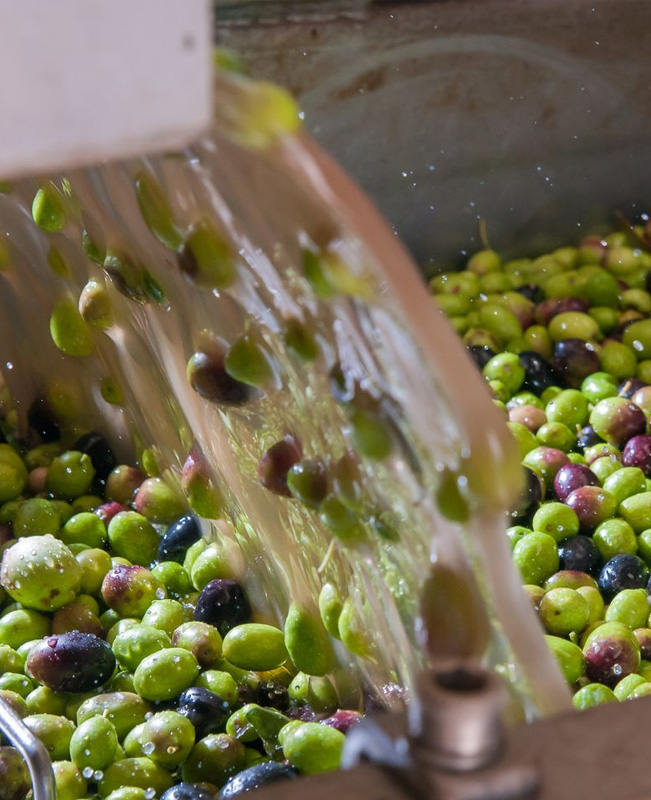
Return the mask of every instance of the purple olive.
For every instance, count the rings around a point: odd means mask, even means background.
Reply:
[[[534,351],[524,351],[519,354],[519,359],[521,364],[525,370],[525,378],[521,388],[522,391],[530,391],[539,396],[547,387],[558,384],[558,377],[555,373],[550,363],[538,353]]]
[[[591,447],[603,441],[595,431],[591,425],[585,425],[580,432],[577,441],[577,450],[582,453],[586,448]]]
[[[579,388],[586,377],[600,369],[599,357],[593,344],[577,338],[569,338],[560,341],[555,345],[552,365],[554,369],[562,378],[567,385],[574,388]]]
[[[587,313],[589,306],[588,301],[578,298],[568,297],[570,298],[552,298],[544,300],[537,305],[535,312],[536,323],[547,326],[554,317],[562,313],[573,311]]]
[[[114,501],[110,501],[103,504],[94,509],[93,513],[100,518],[103,523],[107,526],[113,517],[122,512],[129,511],[129,507],[120,503]]]
[[[224,365],[224,354],[215,351],[210,353],[204,352],[196,352],[190,359],[187,366],[187,378],[192,388],[201,396],[214,403],[230,406],[240,406],[246,403],[251,397],[252,393],[249,386],[231,377],[227,372]]]
[[[287,475],[290,468],[301,460],[303,456],[302,447],[299,439],[291,434],[286,434],[283,439],[276,443],[265,452],[261,458],[258,467],[258,476],[261,484],[267,489],[277,495],[288,497],[292,496],[287,484]]]
[[[594,576],[599,574],[602,563],[601,555],[592,538],[581,535],[576,535],[563,540],[559,544],[558,549],[560,570],[565,571],[579,571]]]
[[[166,595],[163,585],[149,570],[141,566],[134,565],[130,566],[120,565],[108,571],[101,585],[101,596],[106,605],[124,617],[141,618],[154,600],[164,599]]]
[[[598,435],[608,442],[620,447],[633,437],[644,433],[646,428],[646,419],[642,410],[632,402],[624,398],[615,396],[606,398],[597,403],[591,413],[589,421]]]
[[[158,560],[163,561],[173,561],[182,564],[189,547],[201,538],[201,528],[198,518],[192,514],[186,514],[169,525],[161,539],[158,550]]]
[[[195,686],[184,691],[178,698],[176,710],[190,721],[197,731],[197,740],[209,734],[223,731],[225,723],[229,715],[229,706],[221,697],[205,688]]]
[[[620,592],[626,589],[646,588],[649,595],[650,572],[646,564],[639,557],[625,553],[618,553],[605,564],[599,575],[598,586],[605,601],[610,602]]]
[[[540,475],[544,481],[547,489],[552,489],[554,484],[554,480],[557,473],[562,467],[571,463],[567,455],[559,449],[541,446],[532,450],[526,454],[523,460],[522,464]]]
[[[554,480],[554,489],[559,500],[564,501],[571,492],[583,486],[598,486],[599,482],[598,478],[587,466],[580,464],[567,464],[559,469]]]
[[[322,722],[325,724],[335,728],[344,734],[360,721],[362,717],[360,713],[352,710],[339,710]]]
[[[640,435],[632,438],[627,442],[622,454],[622,464],[626,467],[637,467],[643,470],[648,478],[651,474],[651,436],[647,435]]]
[[[651,660],[651,629],[647,628],[640,628],[633,631],[634,634],[640,646],[641,657],[645,660]]]
[[[607,622],[595,629],[588,638],[583,650],[586,661],[586,674],[589,680],[605,684],[612,687],[629,674],[634,673],[638,670],[640,663],[640,648],[637,640],[633,633],[624,624],[616,622]]]
[[[250,604],[241,586],[234,579],[214,579],[203,588],[197,600],[194,612],[194,619],[214,626],[223,637],[232,628],[250,621],[252,616]]]
[[[64,634],[48,636],[32,648],[27,659],[26,668],[29,675],[54,691],[86,692],[101,686],[109,680],[116,666],[115,658],[109,644],[93,634],[76,632],[69,632]]]
[[[578,517],[581,529],[585,531],[593,530],[600,524],[613,516],[617,508],[617,501],[611,493],[597,486],[582,486],[569,494],[565,500],[566,505],[573,509]]]

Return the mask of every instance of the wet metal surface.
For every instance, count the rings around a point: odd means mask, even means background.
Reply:
[[[453,2],[373,7],[365,18],[222,28],[219,33],[220,42],[241,52],[256,75],[284,83],[297,95],[304,110],[306,126],[363,186],[430,272],[449,265],[480,246],[477,220],[485,217],[492,246],[511,253],[540,252],[577,239],[613,219],[612,210],[619,209],[630,216],[648,206],[651,181],[651,82],[649,78],[648,32],[651,27],[651,5],[643,0],[547,0],[540,2],[458,0]]]

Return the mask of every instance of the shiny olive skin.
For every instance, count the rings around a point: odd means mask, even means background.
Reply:
[[[41,683],[54,690],[65,691],[83,692],[98,688],[108,681],[115,669],[116,661],[110,646],[104,641],[93,634],[76,632],[48,636],[32,648],[26,662],[27,672]]]
[[[232,628],[250,621],[252,617],[251,607],[243,589],[235,580],[227,578],[211,580],[201,591],[194,610],[194,619],[214,626],[223,637]]]
[[[251,766],[229,780],[222,788],[219,796],[220,800],[225,800],[273,783],[296,778],[298,773],[290,766],[284,763],[269,761]]]

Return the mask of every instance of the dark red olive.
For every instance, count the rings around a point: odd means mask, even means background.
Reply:
[[[245,384],[231,377],[227,372],[224,365],[224,355],[217,353],[196,352],[191,358],[188,364],[187,375],[190,385],[201,396],[214,403],[231,406],[240,406],[247,402],[252,396],[252,389]]]
[[[280,496],[291,497],[291,493],[287,485],[287,475],[291,467],[302,459],[303,453],[301,444],[299,439],[291,434],[286,434],[283,439],[276,443],[265,452],[261,458],[258,467],[258,476],[261,483],[266,489]]]
[[[559,500],[564,501],[570,493],[582,486],[590,485],[595,486],[599,486],[599,481],[596,475],[587,466],[579,464],[567,464],[559,469],[554,479],[554,490]]]
[[[115,669],[116,661],[109,644],[93,634],[74,632],[48,636],[32,648],[27,659],[26,668],[29,675],[54,691],[85,692],[98,688],[108,681]]]
[[[629,439],[622,453],[622,464],[627,467],[636,467],[641,469],[648,478],[651,474],[651,436],[645,435],[639,435]]]
[[[600,369],[599,357],[593,344],[577,338],[570,338],[560,341],[555,345],[553,359],[553,368],[567,385],[574,388],[579,388],[584,379]]]
[[[122,504],[114,501],[110,501],[103,504],[94,509],[93,513],[99,517],[107,527],[113,517],[122,512],[129,510],[128,506]]]
[[[552,298],[541,301],[537,306],[535,312],[535,319],[537,323],[547,326],[553,317],[562,313],[573,311],[578,312],[587,313],[589,306],[588,302],[584,299],[568,297],[570,298]]]
[[[617,507],[616,501],[612,494],[598,486],[584,485],[571,492],[565,499],[565,503],[574,510],[577,516],[582,530],[587,531],[593,530],[600,524],[614,515]]]
[[[347,733],[349,729],[358,723],[361,719],[361,713],[351,710],[339,710],[323,721],[323,723],[338,730],[343,733]]]

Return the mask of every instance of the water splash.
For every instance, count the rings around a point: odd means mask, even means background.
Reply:
[[[25,180],[0,197],[0,223],[7,237],[10,268],[2,272],[0,363],[12,363],[5,375],[22,426],[33,399],[44,397],[62,420],[68,443],[93,426],[109,430],[123,459],[155,451],[164,479],[203,509],[205,535],[220,544],[232,574],[241,581],[262,617],[281,625],[292,600],[314,609],[322,584],[333,584],[347,600],[334,682],[350,706],[370,690],[383,703],[382,686],[397,681],[409,690],[427,658],[418,635],[419,595],[433,563],[446,564],[479,585],[491,619],[489,662],[509,673],[526,711],[563,708],[568,693],[522,599],[505,547],[499,513],[510,499],[519,466],[481,384],[432,306],[403,251],[365,203],[301,134],[295,106],[282,91],[221,73],[216,88],[217,119],[210,134],[183,152],[107,165],[41,181]],[[360,497],[353,503],[339,491],[329,515],[268,492],[257,478],[260,456],[289,432],[300,440],[305,458],[321,458],[330,472],[347,459],[359,474]],[[211,402],[204,384],[186,379],[187,361],[199,352],[213,365],[226,354],[231,369],[249,369],[243,402]],[[56,231],[38,229],[29,213],[33,197],[44,185],[59,204]],[[440,511],[440,488],[452,476],[469,521],[452,521]],[[206,468],[198,483],[181,479],[189,452],[199,453]],[[354,536],[340,525],[346,511],[354,516]],[[121,391],[106,394],[107,381]]]

